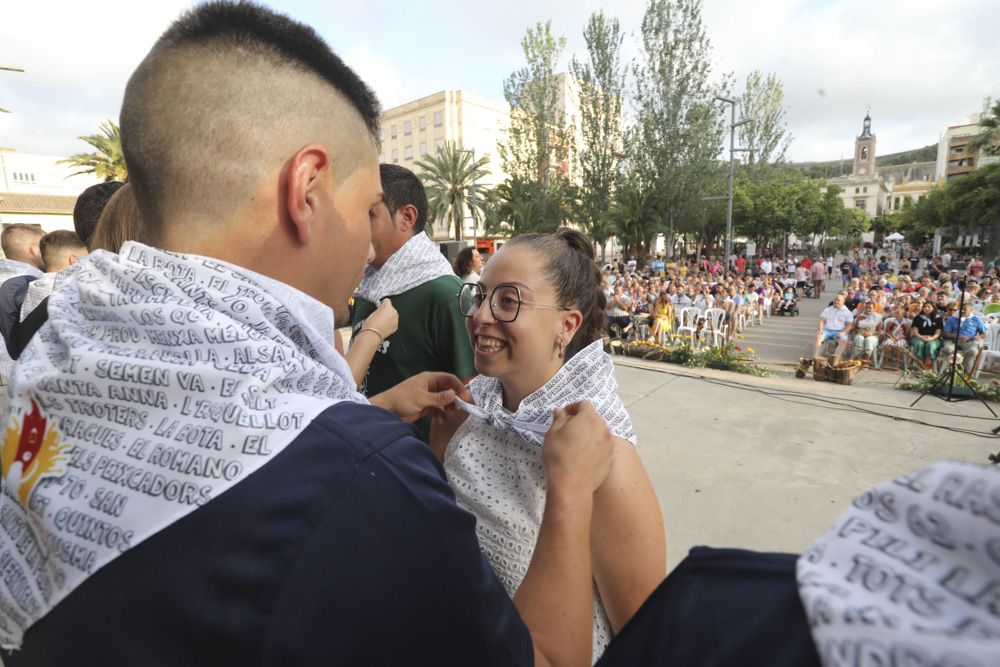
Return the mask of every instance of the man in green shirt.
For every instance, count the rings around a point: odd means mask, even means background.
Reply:
[[[383,164],[379,166],[384,198],[371,211],[371,238],[375,253],[357,293],[352,320],[352,341],[360,335],[378,336],[382,341],[359,388],[368,396],[377,394],[420,372],[427,371],[446,371],[466,380],[475,374],[473,356],[463,318],[458,309],[457,299],[460,283],[436,244],[424,232],[428,207],[425,190],[419,179],[413,172],[394,164]],[[396,333],[384,340],[382,333],[365,326],[364,321],[384,298],[389,298],[399,315],[399,325]],[[424,419],[416,424],[426,441],[429,434],[430,419]]]

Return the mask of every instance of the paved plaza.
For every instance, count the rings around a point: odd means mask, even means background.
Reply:
[[[835,281],[827,281],[828,288],[820,298],[804,298],[798,300],[800,314],[796,317],[774,316],[765,319],[762,326],[748,327],[744,334],[745,338],[739,343],[754,349],[759,359],[768,363],[797,364],[800,357],[812,357],[818,324],[819,314],[832,300],[841,287],[839,276]]]
[[[846,386],[789,377],[763,378],[615,357],[620,390],[635,423],[641,456],[657,491],[664,515],[669,567],[674,568],[693,545],[748,547],[756,550],[801,551],[832,524],[854,496],[872,485],[944,458],[986,463],[988,455],[1000,450],[1000,438],[989,436],[989,430],[999,424],[979,402],[947,403],[931,395],[922,399],[915,410],[906,409],[918,394],[881,385]],[[935,426],[912,423],[906,419],[919,420]],[[953,429],[979,432],[983,437]]]

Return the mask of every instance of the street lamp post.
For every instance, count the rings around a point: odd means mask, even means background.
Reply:
[[[727,209],[725,255],[725,265],[728,269],[733,247],[733,233],[732,226],[733,204],[734,158],[736,150],[748,150],[735,148],[735,129],[749,122],[746,118],[737,123],[735,119],[735,112],[737,100],[720,96],[715,96],[716,100],[730,104],[731,108],[730,139],[730,152],[727,182]]]

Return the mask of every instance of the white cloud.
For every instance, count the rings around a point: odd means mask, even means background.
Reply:
[[[788,156],[796,160],[833,159],[850,152],[866,108],[870,105],[880,154],[932,144],[947,125],[963,122],[986,95],[1000,96],[1000,42],[993,33],[1000,22],[1000,4],[994,0],[717,0],[705,0],[704,17],[719,72],[734,71],[740,81],[753,68],[778,74],[785,86],[789,127],[795,138]],[[501,4],[445,0],[430,4],[373,0],[367,4],[305,0],[266,0],[273,6],[313,25],[375,89],[386,108],[445,89],[462,88],[501,100],[503,78],[522,64],[520,41],[527,27],[551,17],[554,34],[567,36],[566,57],[584,51],[582,31],[590,12],[603,7],[606,15],[618,17],[628,35],[626,53],[633,54],[646,1],[623,0],[613,5],[597,0],[511,0]],[[16,112],[0,115],[0,144],[27,152],[68,153],[86,149],[74,137],[95,132],[102,119],[117,116],[126,79],[156,38],[190,1],[162,0],[157,3],[107,0],[97,5],[76,0],[5,2],[0,28],[0,63],[21,65],[27,74],[0,73],[0,105]]]
[[[108,118],[117,119],[123,90],[128,77],[159,35],[182,10],[191,4],[189,0],[159,0],[155,3],[104,0],[99,4],[80,2],[9,2],[4,4],[3,19],[0,23],[0,63],[23,67],[26,73],[0,73],[0,105],[14,112],[0,115],[0,145],[27,152],[63,155],[86,150],[88,146],[74,138],[81,135],[97,133],[100,122]]]

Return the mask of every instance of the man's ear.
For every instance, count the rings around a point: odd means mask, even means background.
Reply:
[[[408,232],[412,233],[415,225],[419,216],[418,210],[411,204],[406,204],[398,209],[396,215],[401,229]]]
[[[289,161],[287,167],[287,176],[284,184],[285,192],[285,207],[294,233],[300,242],[304,244],[309,242],[319,219],[322,207],[329,204],[328,186],[331,179],[331,158],[327,149],[321,144],[310,144],[300,149]]]
[[[74,265],[78,260],[78,256],[75,254],[69,254],[67,257],[67,266],[70,267]]]

